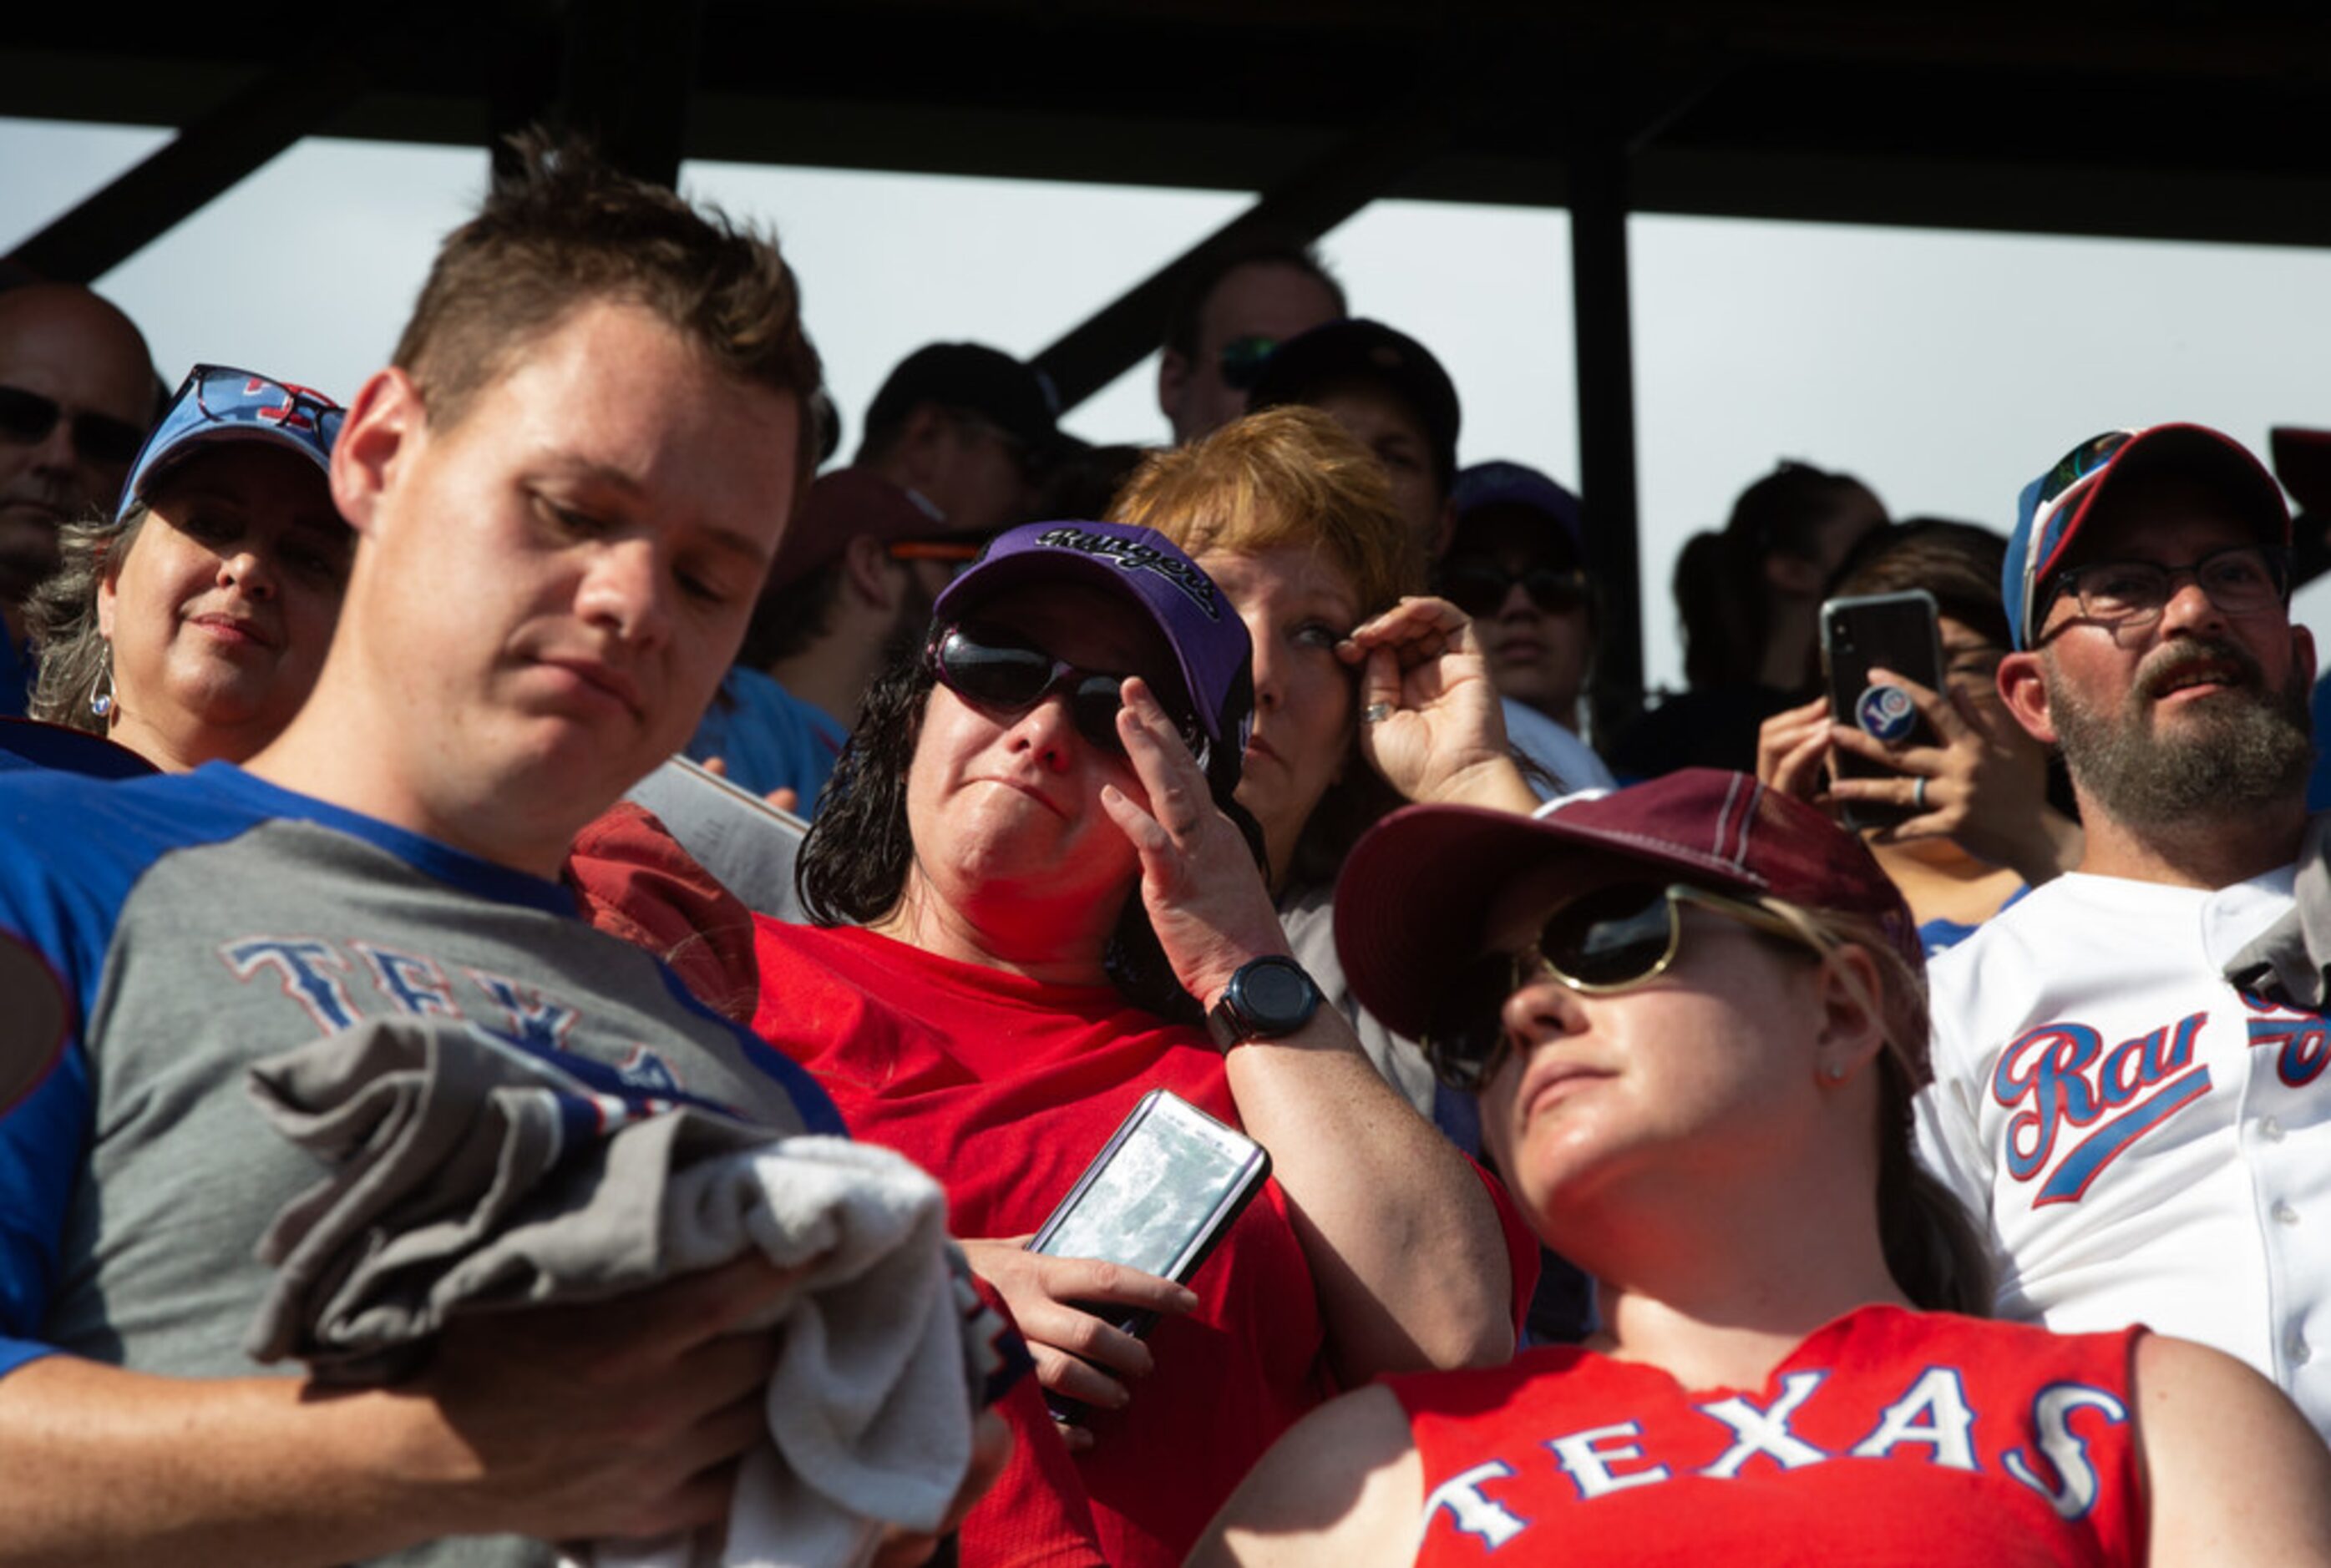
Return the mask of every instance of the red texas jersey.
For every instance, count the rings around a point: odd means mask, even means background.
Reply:
[[[1719,1563],[2126,1563],[2143,1560],[2145,1517],[2129,1366],[2137,1329],[2082,1336],[1889,1307],[1867,1307],[1822,1326],[1776,1367],[1763,1389],[1686,1391],[1663,1371],[1566,1346],[1529,1352],[1503,1368],[1386,1379],[1407,1412],[1424,1471],[1426,1514],[1419,1565]]]

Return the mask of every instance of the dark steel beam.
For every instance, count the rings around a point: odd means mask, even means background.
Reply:
[[[1450,123],[1429,99],[1422,99],[1330,148],[1259,198],[1255,204],[1043,349],[1033,361],[1057,386],[1064,410],[1081,403],[1158,347],[1166,314],[1190,273],[1257,231],[1315,239],[1364,207],[1407,174],[1441,152],[1450,142]]]
[[[366,90],[376,72],[395,64],[405,40],[372,40],[362,49],[335,31],[308,49],[301,56],[260,76],[186,126],[177,137],[16,247],[7,260],[38,275],[62,281],[90,283],[307,135],[319,130]]]
[[[704,0],[664,0],[652,7],[630,0],[570,0],[547,11],[515,6],[505,12],[487,43],[486,76],[490,146],[498,175],[514,170],[510,138],[530,128],[582,138],[615,167],[668,187],[675,185],[687,144],[701,44]]]

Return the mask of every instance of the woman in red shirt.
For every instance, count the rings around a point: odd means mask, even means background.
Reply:
[[[1501,1369],[1395,1377],[1327,1406],[1289,1434],[1240,1488],[1192,1559],[1203,1563],[2035,1563],[2331,1562],[2331,1456],[2277,1389],[2227,1355],[2142,1331],[2073,1335],[1965,1316],[1990,1299],[1981,1245],[1965,1216],[1911,1157],[1912,1097],[1927,1074],[1921,956],[1908,910],[1862,846],[1812,807],[1733,773],[1691,770],[1529,818],[1451,806],[1419,807],[1390,817],[1355,850],[1339,892],[1337,924],[1346,971],[1366,1006],[1425,1039],[1439,1072],[1480,1092],[1486,1140],[1541,1237],[1597,1278],[1601,1330],[1584,1345],[1532,1350]]]
[[[818,927],[756,921],[760,1032],[820,1077],[857,1136],[906,1151],[947,1185],[956,1235],[1020,1319],[1048,1390],[1089,1407],[1070,1431],[1074,1473],[1051,1430],[1025,1432],[1014,1470],[965,1527],[964,1562],[1040,1560],[1045,1548],[1014,1537],[1015,1486],[1063,1478],[1089,1505],[1100,1551],[1118,1566],[1179,1561],[1212,1512],[1280,1431],[1337,1390],[1384,1372],[1497,1362],[1511,1352],[1517,1250],[1479,1174],[1379,1079],[1336,1009],[1242,1011],[1231,993],[1254,968],[1290,963],[1251,841],[1233,803],[1252,700],[1248,637],[1236,611],[1187,556],[1150,529],[1073,522],[1007,532],[939,597],[923,657],[878,683],[802,852],[800,887]],[[1274,1175],[1186,1288],[1117,1265],[1036,1256],[1021,1249],[1140,1097],[1167,1088],[1263,1144]],[[1105,1321],[1118,1307],[1163,1315],[1145,1344]]]

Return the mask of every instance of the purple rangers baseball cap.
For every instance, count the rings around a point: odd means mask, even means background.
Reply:
[[[1860,840],[1808,803],[1770,790],[1750,775],[1694,767],[1607,794],[1565,797],[1532,815],[1458,805],[1416,805],[1394,813],[1363,836],[1347,859],[1336,894],[1334,927],[1338,952],[1355,996],[1397,1034],[1422,1038],[1440,987],[1479,954],[1486,907],[1508,882],[1548,865],[1617,870],[1750,898],[1766,896],[1796,906],[1869,917],[1915,973],[1924,970],[1919,934],[1901,895]]]
[[[1089,521],[1061,521],[1023,525],[994,537],[975,562],[939,593],[933,608],[934,626],[956,623],[975,614],[980,603],[1006,590],[1042,582],[1076,582],[1122,596],[1144,613],[1172,651],[1185,689],[1178,696],[1198,725],[1206,742],[1199,760],[1218,803],[1228,802],[1237,784],[1254,711],[1251,640],[1242,619],[1210,577],[1174,543],[1147,527]]]
[[[2175,472],[2209,484],[2237,517],[2253,526],[2260,543],[2277,550],[2288,548],[2292,522],[2279,486],[2255,456],[2232,438],[2208,427],[2188,423],[2166,423],[2141,429],[2107,431],[2081,443],[2020,492],[2017,524],[2010,538],[2003,575],[2003,593],[2016,651],[2030,649],[2047,613],[2055,576],[2067,562],[2079,531],[2108,490],[2119,494],[2144,475]]]
[[[312,389],[233,367],[198,364],[191,370],[136,458],[114,514],[117,522],[169,473],[208,443],[224,441],[253,441],[272,444],[309,459],[328,476],[330,453],[345,416],[341,405]]]

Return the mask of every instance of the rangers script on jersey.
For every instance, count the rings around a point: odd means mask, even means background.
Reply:
[[[2000,1269],[1999,1315],[2066,1331],[2104,1330],[2136,1322],[2231,1353],[2279,1383],[2320,1431],[2331,1430],[2331,1080],[2321,1081],[2331,1049],[2326,1019],[2243,994],[2222,977],[2222,966],[2291,906],[2292,872],[2290,868],[2215,891],[2072,873],[2038,889],[1932,965],[1935,1082],[1919,1102],[1920,1152],[1987,1226]]]

